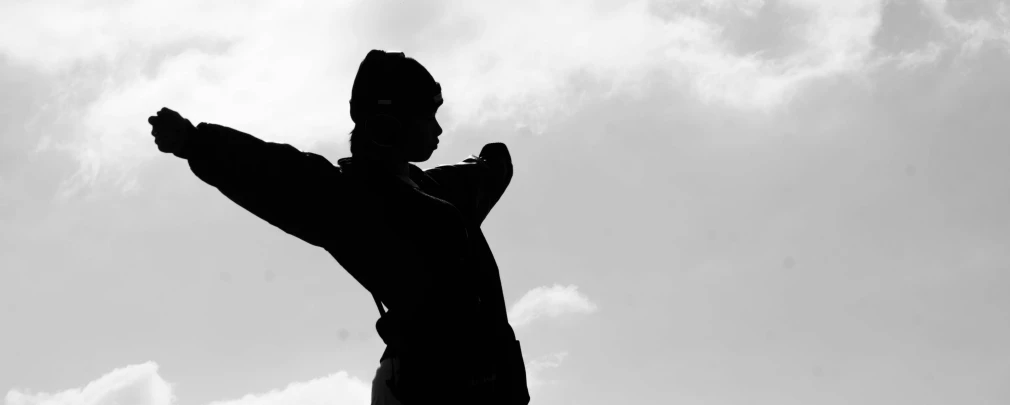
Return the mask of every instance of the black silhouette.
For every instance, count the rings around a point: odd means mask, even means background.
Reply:
[[[434,115],[442,102],[440,85],[419,62],[402,54],[371,50],[360,65],[353,87],[350,111],[355,127],[351,134],[351,157],[341,158],[336,166],[320,155],[304,152],[290,145],[263,141],[249,134],[220,125],[204,123],[194,126],[175,111],[164,108],[149,119],[158,149],[187,160],[195,175],[253,214],[292,235],[328,251],[358,282],[373,294],[381,316],[375,327],[386,345],[374,383],[372,403],[433,404],[526,404],[530,401],[519,342],[507,320],[499,270],[479,226],[510,184],[512,173],[511,157],[504,143],[490,143],[460,163],[423,170],[411,163],[429,160],[442,132]]]

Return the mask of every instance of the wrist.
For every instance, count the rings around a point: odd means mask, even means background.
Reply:
[[[192,151],[195,138],[197,134],[197,128],[189,124],[180,138],[180,143],[177,149],[174,153],[177,157],[185,159],[191,158],[193,154]],[[187,125],[189,123],[187,119]]]

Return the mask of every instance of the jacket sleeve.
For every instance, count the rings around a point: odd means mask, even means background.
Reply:
[[[268,142],[234,129],[214,124],[200,123],[178,156],[187,160],[192,172],[204,182],[215,187],[228,198],[258,217],[288,233],[316,246],[324,247],[333,233],[334,220],[341,209],[339,192],[342,181],[339,170],[325,158],[316,154],[301,151],[290,145]]]
[[[472,155],[458,164],[436,166],[424,172],[448,193],[448,200],[479,226],[504,193],[511,181],[513,172],[511,156],[505,144],[501,143],[489,143],[481,150],[480,155]]]

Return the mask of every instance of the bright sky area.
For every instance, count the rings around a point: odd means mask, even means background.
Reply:
[[[891,405],[1010,404],[1010,296],[1010,158],[1010,57],[1010,3],[996,0],[727,0],[293,1],[6,0],[0,3],[0,382],[5,405],[169,405],[365,404],[383,345],[373,329],[378,315],[369,295],[329,255],[259,220],[195,177],[182,160],[157,152],[146,118],[165,106],[196,122],[213,122],[335,159],[347,156],[348,98],[357,65],[370,49],[402,50],[425,65],[444,88],[442,144],[423,168],[460,161],[488,142],[504,141],[511,150],[516,171],[509,189],[483,226],[501,269],[512,324],[523,346],[534,404]]]

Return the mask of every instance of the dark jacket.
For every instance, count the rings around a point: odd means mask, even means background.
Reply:
[[[494,335],[509,343],[516,338],[508,322],[499,271],[480,226],[512,180],[512,161],[504,143],[487,144],[481,152],[457,164],[437,166],[426,171],[410,164],[410,178],[419,186],[419,190],[390,175],[383,174],[361,159],[343,158],[335,166],[321,155],[301,151],[290,145],[268,142],[237,130],[215,124],[201,123],[183,151],[177,153],[200,179],[221,191],[225,196],[263,220],[304,241],[327,250],[345,270],[389,308],[388,314],[404,321],[399,330],[406,339],[426,343],[439,342],[451,348],[461,326],[460,319],[476,316],[494,330]],[[393,354],[387,346],[383,359]]]

